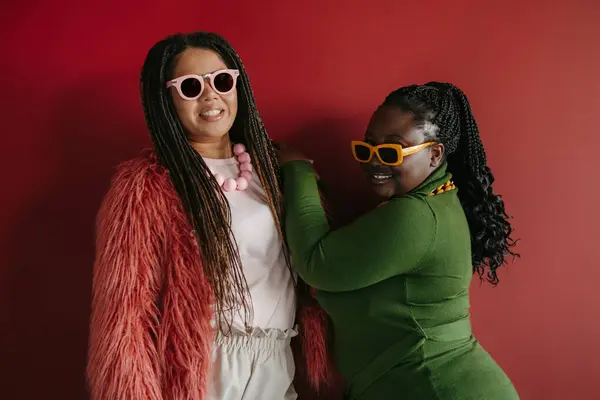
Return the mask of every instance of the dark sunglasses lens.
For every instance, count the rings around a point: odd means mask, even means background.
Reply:
[[[371,153],[370,149],[366,146],[357,144],[356,146],[355,144],[355,153],[357,158],[361,161],[366,161],[370,158]]]
[[[202,86],[201,82],[196,78],[186,78],[181,84],[181,90],[184,96],[192,98],[197,96],[201,93]]]
[[[391,164],[397,163],[399,159],[399,156],[397,150],[389,148],[379,148],[379,154],[383,162]]]
[[[228,92],[233,88],[234,82],[234,77],[230,74],[226,72],[222,72],[214,77],[214,83],[215,89],[219,92],[223,93]]]

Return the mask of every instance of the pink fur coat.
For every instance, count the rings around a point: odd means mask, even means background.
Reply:
[[[97,250],[94,268],[90,341],[87,374],[92,400],[203,400],[206,394],[214,332],[210,328],[212,292],[203,273],[199,249],[188,220],[166,170],[159,165],[154,152],[121,164],[99,211],[97,225]],[[300,333],[295,340],[297,372],[296,387],[301,399],[334,398],[332,369],[327,352],[326,314],[309,295],[299,299],[298,320]]]

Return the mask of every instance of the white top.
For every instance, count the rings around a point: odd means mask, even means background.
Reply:
[[[243,270],[249,288],[253,309],[253,320],[249,321],[250,327],[267,329],[274,328],[283,330],[293,328],[295,318],[296,306],[294,284],[291,274],[286,264],[281,240],[264,190],[257,175],[253,171],[253,176],[248,188],[243,191],[224,192],[231,209],[231,227],[239,252]],[[238,178],[239,170],[237,161],[235,157],[227,159],[203,159],[210,169],[226,178]],[[234,315],[233,326],[244,331],[243,315]]]

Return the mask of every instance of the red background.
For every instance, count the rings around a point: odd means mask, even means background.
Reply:
[[[597,253],[600,230],[597,154],[600,143],[597,119],[600,114],[600,2],[590,0],[509,2],[467,1],[307,1],[301,6],[285,6],[286,2],[193,1],[143,2],[122,1],[85,2],[2,1],[3,18],[2,53],[2,182],[0,282],[1,350],[0,397],[7,399],[86,399],[84,380],[93,251],[93,219],[116,163],[135,156],[149,144],[138,95],[138,75],[146,52],[154,42],[173,31],[214,30],[226,36],[241,55],[250,74],[260,109],[272,137],[296,145],[314,158],[324,180],[334,189],[333,201],[347,217],[367,204],[364,183],[350,155],[348,141],[362,136],[370,114],[388,92],[404,84],[437,80],[454,82],[469,95],[497,182],[497,190],[504,195],[509,213],[513,214],[522,258],[502,272],[498,288],[473,282],[473,326],[479,339],[511,377],[523,399],[597,399],[600,373],[600,297],[596,291],[600,273]]]

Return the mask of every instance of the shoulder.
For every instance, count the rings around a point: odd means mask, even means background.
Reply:
[[[417,246],[421,246],[427,243],[431,243],[436,234],[438,226],[436,215],[428,203],[427,200],[419,196],[408,195],[403,197],[393,198],[383,203],[370,213],[372,228],[384,233],[393,241]]]
[[[146,150],[139,156],[121,163],[117,167],[111,181],[111,191],[121,191],[125,190],[139,193],[140,190],[150,191],[150,193],[159,193],[173,190],[172,182],[170,178],[169,171],[161,165],[156,154],[152,151]]]
[[[159,163],[157,156],[154,152],[147,150],[137,157],[126,161],[118,165],[110,183],[110,186],[103,200],[103,210],[114,207],[123,208],[141,206],[147,207],[155,203],[159,203],[165,205],[173,202],[166,199],[176,200],[176,194],[169,175],[169,171]]]
[[[140,156],[123,162],[117,166],[116,171],[112,180],[112,184],[127,184],[142,185],[148,182],[156,179],[163,180],[168,180],[169,172],[159,163],[158,158],[155,152],[148,150],[144,150]]]
[[[406,195],[406,196],[389,199],[378,206],[378,210],[380,210],[383,215],[394,219],[399,218],[403,220],[429,220],[433,222],[435,221],[435,213],[430,204],[426,196],[414,195]]]

